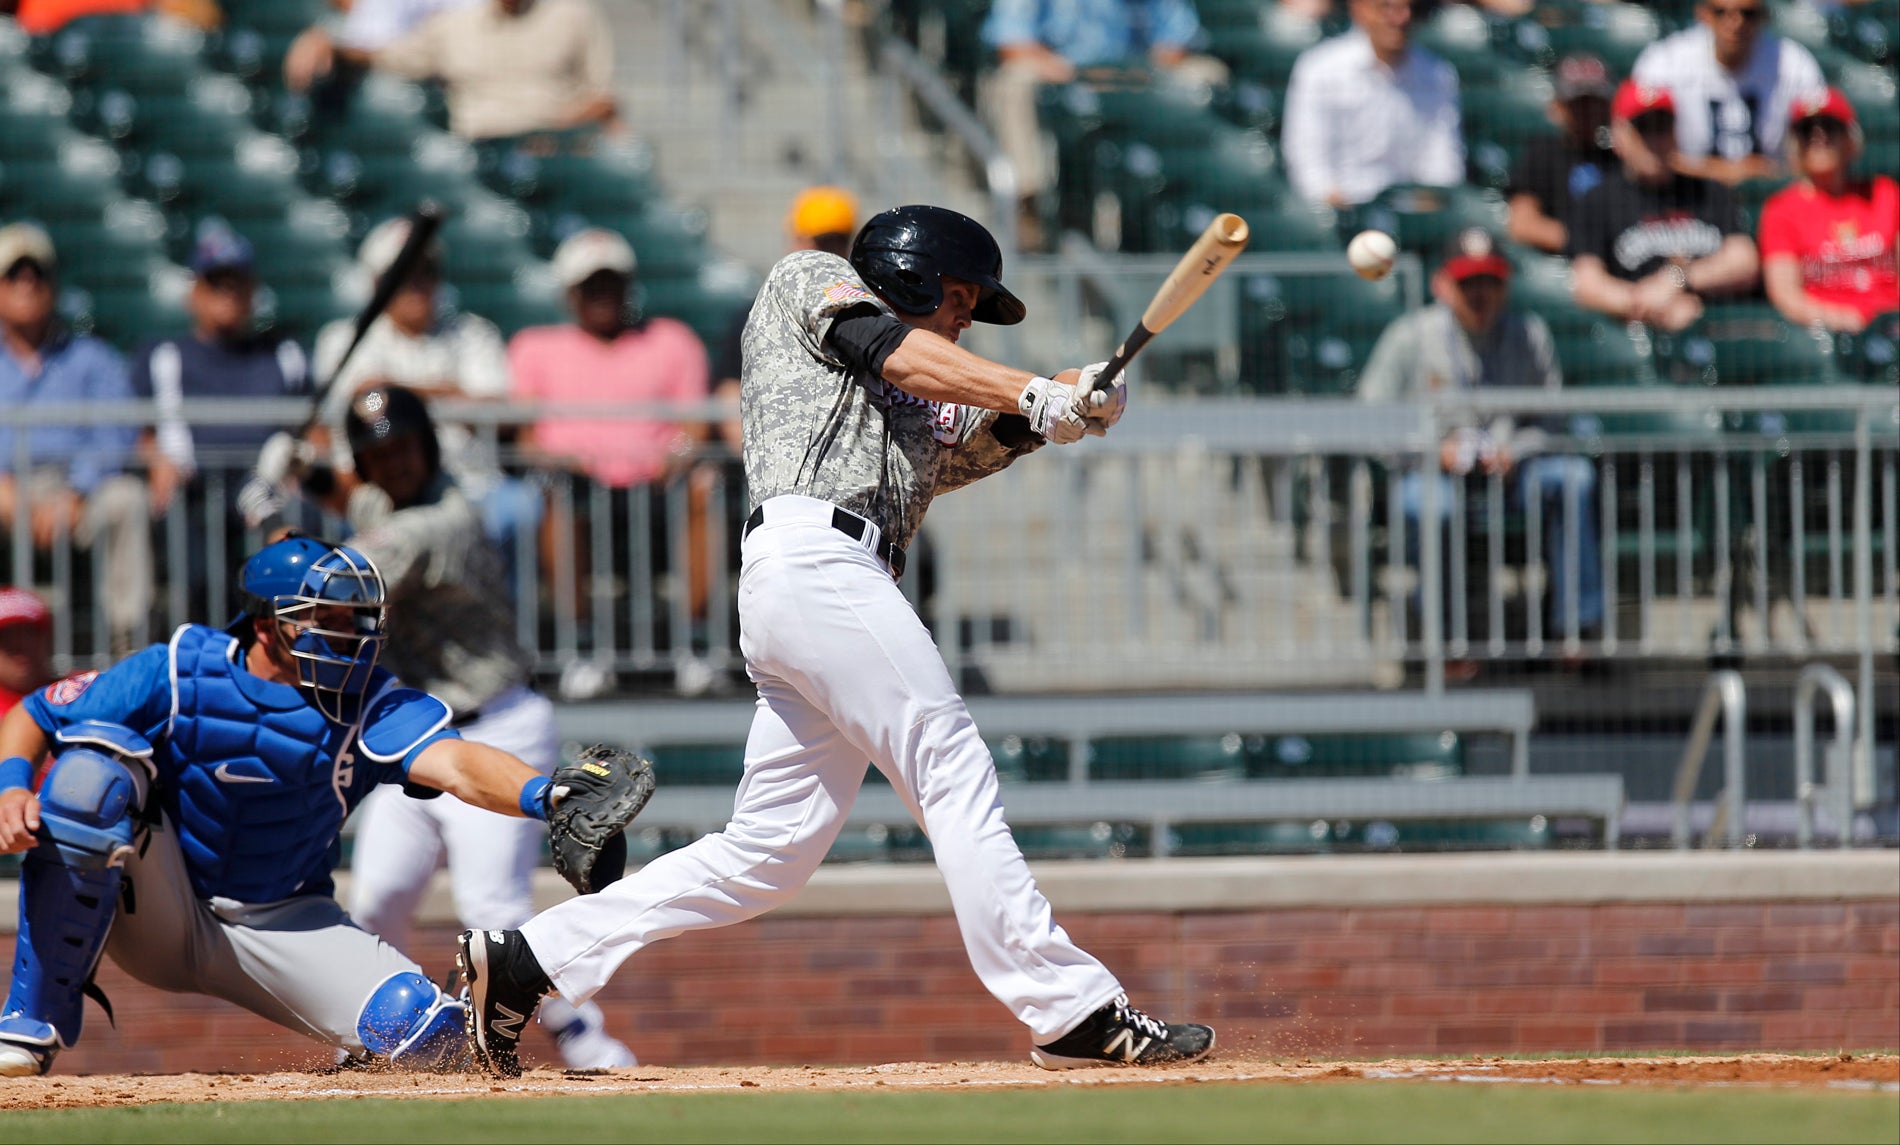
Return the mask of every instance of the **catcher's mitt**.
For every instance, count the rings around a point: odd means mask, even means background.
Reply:
[[[594,893],[624,875],[627,853],[624,829],[639,814],[655,791],[655,776],[650,762],[636,755],[604,744],[582,750],[576,762],[560,766],[551,774],[549,823],[551,853],[555,869],[582,894]]]

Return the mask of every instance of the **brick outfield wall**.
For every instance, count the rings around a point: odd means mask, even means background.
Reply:
[[[1105,960],[1145,1009],[1215,1023],[1224,1050],[1246,1056],[1441,1054],[1654,1049],[1809,1050],[1892,1048],[1900,1044],[1900,900],[1878,901],[1310,908],[1178,913],[1060,913],[1073,938]],[[826,1063],[1013,1058],[1026,1052],[1026,1034],[982,988],[968,967],[954,923],[947,916],[767,917],[747,924],[668,940],[634,956],[600,997],[615,1030],[650,1063]],[[89,1003],[85,1038],[56,1067],[64,1073],[223,1071],[312,1066],[328,1058],[321,1048],[219,1000],[153,992],[108,962],[98,977],[119,1015],[116,1029]],[[424,969],[439,975],[451,965],[453,929],[432,927],[419,932]],[[535,1033],[527,1046],[531,1061],[556,1061],[545,1035]]]

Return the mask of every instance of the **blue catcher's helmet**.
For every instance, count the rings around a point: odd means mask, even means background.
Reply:
[[[295,536],[266,547],[248,561],[239,575],[248,613],[287,623],[296,630],[287,647],[297,666],[299,684],[314,691],[318,708],[333,720],[347,719],[344,706],[364,693],[385,641],[386,601],[383,579],[367,555],[346,546],[332,546]]]

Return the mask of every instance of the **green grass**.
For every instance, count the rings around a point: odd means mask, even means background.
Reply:
[[[716,1142],[727,1141],[842,1142],[1070,1141],[1103,1142],[1526,1142],[1895,1142],[1900,1139],[1900,1103],[1889,1093],[1770,1089],[1658,1089],[1418,1082],[1290,1084],[1217,1083],[960,1092],[654,1095],[448,1101],[374,1099],[174,1105],[0,1114],[0,1139],[10,1142],[402,1142]]]

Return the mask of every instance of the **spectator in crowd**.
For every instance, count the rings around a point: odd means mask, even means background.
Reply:
[[[539,132],[618,127],[616,104],[612,91],[612,34],[594,0],[483,0],[434,12],[399,38],[371,51],[329,41],[329,56],[419,79],[440,80],[447,91],[451,131],[470,140],[500,139]],[[312,29],[299,38],[306,46],[285,78],[294,85],[323,74],[322,31]]]
[[[286,84],[292,91],[303,91],[334,72],[339,58],[362,60],[402,38],[434,14],[487,0],[330,0],[333,7],[343,10],[331,24],[317,24],[300,33],[287,48],[283,66]]]
[[[25,525],[35,549],[51,549],[67,538],[105,563],[104,599],[99,603],[109,625],[108,640],[113,651],[128,652],[148,621],[155,591],[148,500],[144,482],[123,470],[137,436],[131,427],[96,423],[89,425],[43,425],[24,430],[0,428],[0,531]],[[101,340],[65,331],[55,317],[57,255],[49,236],[36,225],[16,223],[0,229],[0,405],[6,408],[43,404],[114,403],[133,399],[122,358]],[[16,433],[26,432],[28,472],[16,472]]]
[[[1604,182],[1574,202],[1569,227],[1569,250],[1573,259],[1573,293],[1578,304],[1618,319],[1642,321],[1669,331],[1683,330],[1703,314],[1702,297],[1744,294],[1756,286],[1759,265],[1755,243],[1742,229],[1732,194],[1719,182],[1678,173],[1672,166],[1676,141],[1675,103],[1670,92],[1629,80],[1619,88],[1612,104],[1612,141],[1621,165]]]
[[[569,324],[531,328],[516,334],[509,347],[516,398],[524,401],[626,403],[704,403],[709,397],[709,364],[705,348],[688,326],[669,318],[634,319],[627,303],[636,268],[636,253],[619,233],[587,228],[565,239],[554,253],[553,267],[575,321]],[[696,653],[702,649],[711,570],[706,534],[706,485],[689,481],[684,560],[672,552],[665,487],[691,470],[708,433],[705,423],[676,421],[649,414],[617,418],[557,416],[541,417],[522,433],[522,453],[544,467],[580,474],[612,490],[651,497],[652,550],[657,568],[685,565],[684,592],[695,632],[674,648],[680,692],[698,695],[717,684],[715,671]],[[570,694],[587,690],[577,678],[563,681]],[[576,570],[589,566],[584,552],[572,557]],[[552,570],[559,554],[548,551],[543,561]],[[579,593],[577,603],[585,609],[589,593]],[[576,545],[586,541],[577,528]]]
[[[1351,0],[1352,30],[1302,52],[1289,80],[1282,131],[1282,146],[1292,187],[1309,202],[1337,207],[1366,203],[1394,184],[1455,185],[1465,180],[1465,150],[1461,133],[1457,74],[1447,62],[1410,42],[1415,0]]]
[[[188,302],[193,322],[191,332],[155,342],[133,358],[130,381],[136,396],[159,405],[156,426],[141,433],[138,451],[148,467],[152,515],[163,515],[181,491],[206,520],[242,525],[234,510],[240,482],[229,482],[225,505],[205,506],[200,461],[212,468],[248,469],[273,431],[269,423],[189,426],[180,407],[184,400],[234,401],[305,396],[310,392],[308,363],[302,349],[291,339],[258,338],[253,324],[256,284],[252,245],[221,220],[207,220],[200,228],[189,262],[195,278]],[[202,584],[206,575],[204,547],[189,546],[192,584]]]
[[[1766,201],[1759,225],[1764,284],[1770,300],[1789,321],[1844,331],[1861,331],[1876,314],[1900,309],[1900,282],[1896,276],[1896,235],[1900,230],[1900,186],[1890,176],[1855,177],[1849,171],[1863,144],[1853,107],[1838,90],[1828,89],[1823,95],[1797,100],[1790,112],[1789,151],[1798,181]]]
[[[1645,49],[1635,62],[1631,78],[1647,87],[1668,89],[1675,99],[1677,142],[1675,165],[1680,171],[1733,185],[1749,179],[1778,177],[1784,171],[1778,159],[1791,105],[1798,98],[1817,93],[1826,85],[1820,67],[1808,49],[1763,29],[1770,14],[1766,0],[1700,0],[1696,8],[1698,25],[1668,36]]]
[[[1227,70],[1217,59],[1189,52],[1203,31],[1191,0],[996,0],[982,28],[982,40],[997,53],[998,67],[985,83],[983,100],[999,144],[1014,166],[1022,199],[1018,236],[1023,247],[1036,248],[1043,245],[1035,199],[1053,184],[1055,173],[1048,169],[1036,113],[1037,92],[1044,84],[1064,85],[1093,70],[1149,69],[1161,81],[1211,88],[1226,83]]]
[[[1471,228],[1456,235],[1430,282],[1435,303],[1397,319],[1381,336],[1359,381],[1359,398],[1367,403],[1419,400],[1482,388],[1560,390],[1562,382],[1550,331],[1541,317],[1509,307],[1511,267],[1487,232]],[[1553,633],[1596,639],[1601,633],[1605,612],[1600,562],[1595,468],[1586,457],[1541,453],[1549,428],[1537,418],[1523,422],[1508,416],[1484,420],[1472,415],[1452,428],[1440,445],[1437,507],[1440,526],[1450,518],[1454,480],[1476,470],[1501,476],[1517,473],[1513,488],[1519,504],[1535,503],[1545,527],[1543,561],[1550,574],[1547,620]],[[1411,557],[1415,563],[1424,474],[1414,470],[1403,475],[1401,493]]]
[[[445,246],[437,237],[370,329],[339,376],[335,370],[353,334],[353,319],[337,319],[319,331],[313,354],[313,370],[324,386],[314,438],[345,494],[357,479],[342,430],[345,414],[356,393],[379,383],[401,384],[428,399],[506,400],[510,382],[506,345],[498,329],[487,319],[464,312],[445,317],[437,306]],[[540,522],[540,495],[525,483],[502,473],[495,449],[485,435],[465,425],[446,423],[439,425],[443,465],[470,499],[481,507],[488,535],[512,558],[519,537],[532,537]],[[393,263],[408,235],[410,222],[404,217],[384,221],[366,235],[358,251],[359,271],[373,281]],[[280,439],[260,453],[259,476],[274,485],[282,481],[293,455],[288,442]]]
[[[1573,201],[1600,184],[1617,163],[1610,145],[1610,100],[1615,88],[1604,63],[1594,55],[1581,54],[1564,57],[1557,65],[1549,114],[1562,133],[1532,138],[1510,178],[1508,231],[1511,240],[1554,254],[1562,254],[1568,243],[1567,220]]]
[[[0,715],[4,715],[29,693],[53,681],[54,675],[50,659],[52,636],[52,616],[43,599],[28,588],[0,587]]]

